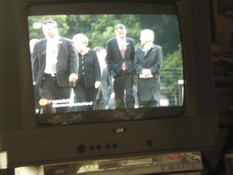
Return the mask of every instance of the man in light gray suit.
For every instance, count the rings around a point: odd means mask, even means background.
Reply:
[[[76,52],[72,43],[69,39],[59,36],[58,27],[56,21],[48,20],[43,23],[43,27],[42,27],[45,37],[35,44],[34,50],[32,56],[32,64],[34,85],[39,87],[40,91],[40,95],[41,99],[52,100],[63,100],[69,98],[69,86],[76,83],[74,82],[78,79],[77,74],[77,56]],[[44,107],[42,113],[46,113],[65,112],[66,107],[65,106],[57,108],[52,107],[52,105],[50,104]]]

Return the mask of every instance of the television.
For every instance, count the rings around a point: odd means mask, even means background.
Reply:
[[[210,33],[208,0],[161,0],[113,1],[109,2],[103,0],[98,2],[91,0],[86,1],[62,0],[3,0],[0,7],[1,15],[1,56],[1,104],[2,108],[0,117],[1,129],[1,145],[0,150],[7,156],[7,167],[12,167],[58,163],[111,158],[116,158],[182,151],[200,151],[206,149],[213,148],[215,144],[214,135],[217,129],[214,88],[210,47]],[[142,107],[137,104],[138,89],[134,89],[135,105],[130,108],[126,107],[120,108],[115,106],[98,109],[93,108],[88,110],[74,110],[62,112],[43,112],[35,106],[39,102],[39,108],[47,105],[48,99],[35,98],[37,90],[34,85],[33,65],[34,61],[31,57],[29,41],[34,38],[40,39],[44,37],[41,29],[42,21],[49,18],[57,21],[60,35],[69,39],[72,46],[72,37],[78,33],[83,33],[88,36],[90,49],[99,46],[105,48],[107,40],[114,36],[114,26],[118,23],[124,24],[127,28],[127,36],[133,38],[136,52],[141,46],[140,41],[140,31],[144,29],[152,29],[155,33],[155,43],[162,51],[162,61],[160,71],[160,105],[153,107]],[[73,102],[73,87],[69,86],[70,94],[68,99],[50,100],[54,108],[65,107],[70,109],[74,106],[80,107],[79,103]],[[133,73],[135,88],[138,81],[137,75]],[[114,102],[112,95],[107,99]],[[116,77],[111,77],[113,83]],[[103,64],[99,62],[99,67]]]

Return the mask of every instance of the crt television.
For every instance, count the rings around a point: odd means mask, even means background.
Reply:
[[[0,141],[1,145],[0,150],[7,156],[7,167],[13,167],[36,164],[43,164],[78,161],[95,159],[147,155],[154,153],[203,150],[214,147],[214,134],[217,130],[214,89],[210,48],[210,33],[208,0],[178,0],[114,1],[108,2],[103,0],[98,2],[90,0],[86,1],[62,0],[1,0],[0,10],[1,14],[1,83],[1,113],[0,117],[1,129]],[[104,47],[107,39],[114,36],[114,25],[118,23],[124,23],[127,27],[128,36],[133,38],[135,43],[135,50],[141,47],[139,37],[141,30],[147,28],[152,29],[155,33],[155,44],[161,46],[163,53],[163,58],[160,71],[161,84],[160,89],[160,105],[155,107],[141,107],[136,104],[131,108],[119,108],[106,106],[106,108],[78,111],[72,110],[60,113],[56,112],[47,113],[39,110],[37,105],[39,101],[39,108],[47,103],[46,99],[35,98],[37,93],[33,83],[32,64],[29,41],[34,38],[42,39],[41,25],[42,21],[48,19],[55,19],[58,23],[60,35],[71,39],[75,33],[84,33],[90,38],[89,46],[93,48],[99,46]],[[61,99],[63,105],[69,108],[73,106],[70,99]],[[137,99],[137,87],[134,91],[135,99]],[[111,95],[108,100],[114,103],[114,99]],[[135,85],[138,79],[135,75]]]

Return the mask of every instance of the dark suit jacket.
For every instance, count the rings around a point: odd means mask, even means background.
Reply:
[[[77,55],[75,51],[74,47],[72,43],[69,39],[61,37],[59,40],[58,47],[58,52],[56,69],[57,73],[56,76],[58,85],[61,87],[68,87],[69,85],[69,76],[72,72],[73,73],[77,74]],[[34,50],[32,57],[32,60],[33,78],[36,86],[42,86],[42,82],[44,74],[44,72],[46,64],[46,47],[47,39],[42,39],[35,45]]]
[[[162,50],[162,48],[158,45],[153,45],[151,49],[149,49],[147,53],[143,52],[141,48],[138,49],[135,55],[134,65],[135,65],[136,74],[140,74],[143,69],[150,69],[154,77],[155,76],[159,76],[160,71],[163,57]]]
[[[145,54],[141,48],[136,51],[135,57],[135,61],[134,66],[135,64],[135,70],[138,75],[142,72],[143,69],[150,69],[152,74],[153,74],[153,77],[147,79],[139,78],[138,77],[137,86],[138,94],[140,101],[151,101],[154,97],[157,102],[158,102],[160,97],[158,92],[160,91],[160,72],[163,56],[161,47],[157,45],[153,45]]]
[[[83,76],[84,78],[85,87],[94,87],[96,81],[100,81],[101,74],[100,71],[100,67],[98,59],[96,53],[93,49],[89,49],[88,54],[87,52],[84,56],[84,62],[85,63],[81,64],[82,60],[83,59],[81,54],[77,54],[79,55],[79,68],[78,77],[81,78]],[[84,76],[82,74],[82,68],[83,66]]]
[[[121,70],[122,66],[122,64],[125,60],[125,62],[127,66],[127,70],[130,71],[133,63],[134,57],[135,52],[134,43],[133,39],[127,37],[126,40],[126,50],[125,57],[124,59],[122,58],[120,50],[118,46],[117,39],[115,38],[111,38],[111,39],[107,41],[107,54],[106,58],[108,66],[108,69],[112,76],[116,76]]]
[[[107,69],[108,68],[105,68],[102,70],[101,83],[99,90],[98,88],[98,92],[96,98],[97,99],[99,99],[101,96],[102,94],[102,98],[105,100],[108,100],[112,92],[112,86],[113,88],[112,81],[112,75],[111,77]]]

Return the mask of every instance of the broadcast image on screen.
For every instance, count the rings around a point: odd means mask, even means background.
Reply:
[[[151,114],[158,111],[158,116],[163,116],[163,109],[181,112],[183,107],[184,91],[183,82],[184,78],[183,71],[183,67],[182,44],[180,36],[179,22],[176,14],[61,14],[57,15],[28,15],[29,37],[33,86],[34,90],[34,99],[35,113],[41,123],[62,123],[97,122],[120,120],[142,119],[143,115],[136,117],[129,117],[141,114],[146,111]],[[92,116],[90,121],[85,115]],[[166,115],[173,113],[166,112]]]

